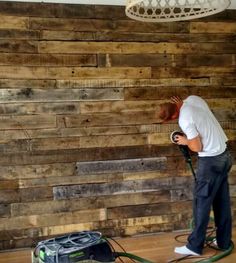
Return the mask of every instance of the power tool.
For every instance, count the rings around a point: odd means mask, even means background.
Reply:
[[[186,162],[188,165],[190,169],[195,180],[196,180],[196,177],[195,172],[192,165],[192,161],[188,146],[186,145],[178,145],[178,146],[184,157]],[[170,136],[170,139],[172,143],[177,144],[177,136],[185,136],[185,134],[183,132],[179,131],[173,131]]]
[[[123,252],[118,252],[114,251],[113,247],[107,238],[102,236],[101,232],[91,231],[82,231],[54,238],[39,242],[32,254],[32,263],[115,263],[116,258],[125,257],[129,258],[137,262],[146,263],[154,263],[150,261],[129,253]]]

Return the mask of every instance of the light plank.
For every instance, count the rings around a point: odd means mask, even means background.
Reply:
[[[113,42],[80,42],[72,41],[68,42],[58,41],[41,41],[39,44],[39,53],[64,53],[71,54],[69,53],[84,54],[82,53],[91,54],[96,53],[125,54],[134,54],[132,53],[141,54],[145,53],[148,54],[152,53],[157,54],[179,54],[183,53],[187,54],[204,53],[212,53],[219,54],[224,53],[224,54],[236,52],[236,48],[234,43],[146,43],[140,43],[136,42],[130,43],[121,42],[117,43]]]
[[[68,225],[76,223],[76,224],[97,221],[104,221],[107,217],[106,209],[100,209],[90,210],[80,209],[82,210],[67,213],[49,214],[37,215],[23,216],[11,218],[0,218],[0,231],[5,230],[29,229],[30,228],[44,227],[56,225]]]
[[[27,103],[23,102],[17,102],[1,103],[0,106],[0,113],[4,114],[5,115],[10,115],[14,112],[15,116],[20,115],[32,115],[37,114],[35,115],[46,114],[54,115],[57,114],[79,114],[80,112],[80,103],[71,101],[70,102],[66,101],[63,101],[63,103],[59,102],[52,101],[50,102],[39,102],[29,99],[30,102],[27,101]],[[20,98],[16,94],[12,96],[16,96],[16,100],[24,100],[21,94]],[[13,99],[14,100],[9,93],[7,92],[8,95],[10,95],[9,100]],[[3,95],[1,99],[5,100]],[[44,100],[47,100],[46,96]],[[36,96],[35,99],[37,100]],[[7,99],[6,96],[5,99]]]
[[[57,177],[59,178],[65,176],[71,176],[74,174],[75,170],[75,163],[57,163],[59,164],[54,163],[56,164],[35,165],[29,165],[23,166],[25,165],[13,166],[15,165],[7,166],[0,166],[0,180],[15,180],[20,179],[18,180],[29,179],[38,179],[52,177]]]
[[[29,17],[25,17],[9,16],[1,14],[0,15],[0,21],[1,19],[0,29],[28,29],[29,25]]]
[[[80,140],[80,147],[83,148],[99,148],[112,147],[131,146],[143,145],[147,144],[147,136],[143,134],[138,135],[134,134],[130,134],[126,135],[117,135],[97,136],[81,137]]]
[[[137,112],[113,113],[109,113],[92,114],[82,114],[79,116],[67,116],[65,117],[66,127],[70,128],[75,127],[79,127],[84,126],[88,127],[95,126],[110,126],[117,125],[121,126],[126,125],[149,124],[156,123],[160,120],[156,118],[156,113],[152,111],[148,112],[144,112],[142,111],[137,114]]]
[[[19,102],[23,101],[36,102],[46,102],[50,101],[53,102],[64,101],[62,102],[71,101],[81,101],[86,100],[90,101],[97,100],[119,100],[123,99],[123,89],[119,88],[115,88],[111,89],[109,88],[99,89],[47,89],[49,90],[43,89],[33,89],[29,88],[19,89],[15,89],[1,89],[1,93],[0,102]]]
[[[140,87],[147,87],[145,88],[153,87],[168,86],[166,87],[173,86],[209,86],[211,81],[209,78],[205,77],[195,79],[185,78],[177,78],[171,77],[173,78],[147,79],[121,79],[117,78],[109,79],[92,79],[88,78],[83,80],[84,79],[72,80],[65,80],[57,79],[56,82],[58,88],[68,88],[72,89],[79,88],[110,88],[131,87],[135,88]],[[235,80],[236,79],[232,79],[232,86]],[[222,79],[219,79],[218,82],[222,81]],[[13,80],[7,80],[10,81],[15,81]],[[1,79],[0,82],[1,84]]]
[[[0,78],[21,78],[23,75],[25,79],[58,79],[62,78],[64,79],[97,78],[102,79],[106,78],[110,79],[117,78],[134,78],[138,79],[143,78],[151,78],[151,69],[147,67],[133,68],[132,67],[116,68],[115,67],[109,68],[72,67],[28,67],[0,66]]]

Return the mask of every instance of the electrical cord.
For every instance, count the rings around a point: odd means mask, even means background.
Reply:
[[[112,238],[111,237],[109,238],[104,237],[104,238],[108,243],[111,247],[114,255],[116,259],[117,258],[123,263],[125,263],[122,259],[120,255],[118,254],[117,253],[114,248],[112,244],[109,240],[110,239],[118,245],[124,252],[125,253],[127,253],[123,247],[116,241]],[[131,261],[135,263],[135,261],[131,260]]]

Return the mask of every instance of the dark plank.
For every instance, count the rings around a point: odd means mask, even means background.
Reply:
[[[94,162],[77,162],[76,165],[76,170],[78,175],[103,173],[129,172],[151,171],[154,170],[162,170],[166,168],[166,158],[164,157],[159,157],[155,158],[149,158],[137,159],[115,160],[102,161]]]
[[[29,53],[37,53],[38,51],[38,44],[36,41],[30,40],[14,40],[0,39],[0,52],[17,52],[22,53],[20,52]]]
[[[91,54],[89,55],[83,54],[85,55],[79,55],[47,54],[31,54],[19,53],[21,54],[13,53],[2,53],[1,56],[0,65],[12,65],[33,66],[93,66],[97,66],[97,62],[96,55]]]

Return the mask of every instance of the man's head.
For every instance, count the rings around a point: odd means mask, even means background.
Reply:
[[[174,120],[178,118],[179,116],[179,109],[177,105],[173,103],[167,102],[168,103],[164,103],[160,104],[159,118],[165,122],[172,120]]]

